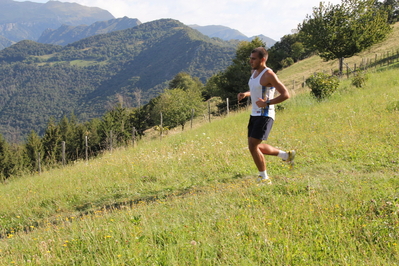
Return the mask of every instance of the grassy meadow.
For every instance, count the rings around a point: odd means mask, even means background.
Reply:
[[[257,171],[247,148],[245,132],[250,110],[244,110],[230,115],[160,139],[144,139],[136,146],[118,150],[87,162],[83,161],[38,175],[19,177],[0,184],[0,265],[282,265],[395,265],[399,263],[399,95],[398,67],[393,66],[383,71],[372,70],[364,88],[354,88],[349,80],[343,80],[338,90],[330,99],[320,102],[313,99],[308,92],[299,93],[284,104],[285,109],[279,112],[268,143],[283,149],[297,149],[296,165],[292,169],[276,157],[267,157],[268,174],[273,178],[273,185],[260,185],[255,182]]]
[[[273,179],[273,186],[260,186],[255,182],[256,170],[246,146],[246,126],[249,111],[238,112],[184,132],[159,139],[143,141],[137,146],[115,151],[100,158],[31,176],[15,179],[0,185],[0,233],[0,265],[392,265],[399,262],[399,157],[399,113],[394,107],[399,101],[398,90],[397,69],[368,74],[370,78],[365,88],[353,88],[348,81],[343,81],[338,92],[328,101],[317,102],[306,93],[298,95],[285,104],[285,111],[279,112],[269,143],[284,149],[296,149],[298,153],[295,167],[291,169],[276,157],[267,157],[268,171]]]

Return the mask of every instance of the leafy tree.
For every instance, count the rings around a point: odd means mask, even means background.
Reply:
[[[374,4],[375,0],[342,0],[341,4],[334,5],[330,3],[326,4],[321,1],[319,7],[313,8],[313,15],[307,15],[306,19],[298,26],[302,39],[306,46],[318,51],[320,56],[327,61],[334,59],[340,59],[340,72],[342,72],[342,59],[353,56],[374,44],[383,40],[391,30],[391,28],[388,23],[388,15],[385,9],[377,8]]]
[[[119,105],[108,112],[103,116],[100,128],[101,128],[103,138],[101,139],[108,143],[111,137],[111,130],[112,132],[112,143],[118,145],[122,144],[126,144],[131,137],[131,127],[129,124],[129,113],[130,111],[126,108]],[[114,143],[116,139],[117,143]]]
[[[0,136],[0,180],[9,178],[13,172],[15,167],[15,163],[13,159],[13,155],[10,149],[9,145],[2,136],[1,134]]]
[[[183,72],[179,72],[169,83],[169,89],[171,89],[180,88],[186,91],[190,89],[198,90],[202,90],[203,86],[203,85],[199,79],[195,77],[191,77],[189,73]]]
[[[154,117],[160,117],[160,113],[162,112],[164,126],[171,127],[182,126],[183,131],[186,122],[191,118],[193,109],[195,113],[203,109],[202,84],[198,79],[192,77],[186,73],[178,73],[170,83],[168,89],[154,100],[154,107],[152,111]],[[157,120],[159,123],[160,119]]]
[[[378,2],[376,4],[377,7],[382,7],[386,9],[388,13],[388,21],[391,25],[392,24],[398,21],[399,21],[399,1],[397,0],[384,0],[382,3]]]
[[[28,136],[25,145],[25,150],[28,160],[29,160],[28,165],[31,171],[35,171],[38,170],[38,157],[40,153],[40,159],[43,159],[43,145],[41,139],[38,135],[33,129]]]
[[[155,102],[155,105],[153,111],[153,116],[160,117],[160,113],[162,112],[163,118],[163,126],[171,128],[181,125],[183,131],[185,124],[192,116],[192,112],[194,109],[194,114],[203,109],[203,105],[201,93],[200,91],[194,89],[184,90],[180,88],[176,88],[174,89],[169,89],[159,96]],[[157,120],[159,123],[160,119]]]
[[[47,126],[47,128],[43,137],[42,140],[44,152],[44,159],[47,163],[51,164],[55,164],[56,162],[60,161],[61,149],[61,144],[62,138],[59,126],[55,124],[54,119],[55,118],[51,118]]]
[[[291,34],[283,36],[280,41],[275,43],[269,50],[269,58],[267,63],[269,67],[271,67],[275,72],[285,67],[289,66],[289,63],[287,66],[287,60],[296,62],[305,58],[309,56],[312,52],[311,50],[306,48],[303,44],[298,33],[294,33],[296,34]]]

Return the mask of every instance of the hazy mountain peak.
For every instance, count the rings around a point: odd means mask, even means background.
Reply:
[[[188,25],[188,26],[201,32],[201,33],[210,37],[216,37],[226,41],[233,40],[233,39],[240,40],[251,41],[253,38],[258,37],[264,41],[269,48],[273,46],[276,42],[276,41],[268,37],[261,34],[261,35],[254,36],[252,37],[248,37],[242,33],[237,30],[224,26],[220,25],[213,25],[201,26],[194,24],[192,25]]]

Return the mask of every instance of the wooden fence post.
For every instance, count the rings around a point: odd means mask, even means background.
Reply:
[[[210,105],[210,101],[208,101],[208,118],[210,123],[211,121],[211,112],[210,109],[211,111]]]
[[[191,120],[191,130],[193,128],[193,124],[194,112],[196,110],[192,109]]]
[[[38,154],[38,171],[40,175],[41,171],[41,159],[40,156],[41,158],[41,154],[39,151]]]
[[[88,136],[85,136],[85,153],[86,161],[88,161]]]
[[[162,141],[163,129],[163,115],[161,111],[160,113],[160,138]]]
[[[229,98],[226,98],[227,110],[227,115],[229,115]]]
[[[66,147],[65,143],[66,145],[65,141],[62,141],[62,164],[64,165],[66,164],[65,151]]]
[[[136,138],[136,129],[134,126],[132,130],[132,134],[133,148],[135,146]]]
[[[110,138],[109,142],[111,154],[113,151],[113,132],[111,129],[110,134]]]

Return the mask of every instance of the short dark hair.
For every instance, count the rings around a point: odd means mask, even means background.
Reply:
[[[261,58],[266,58],[267,61],[268,57],[268,51],[263,47],[258,47],[254,49],[253,49],[251,53],[258,53],[260,59]]]

